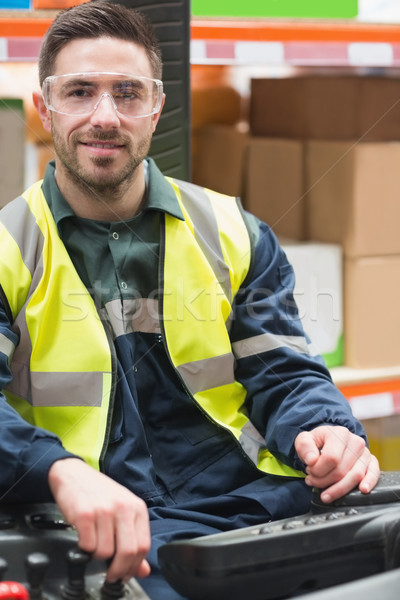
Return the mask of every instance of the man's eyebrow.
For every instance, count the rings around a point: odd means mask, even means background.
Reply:
[[[77,78],[79,77],[72,79],[64,82],[62,87],[66,88],[75,86],[79,85],[80,86],[87,86],[87,87],[95,85],[95,82],[91,81],[90,81],[86,78]]]
[[[133,87],[137,88],[141,88],[141,89],[146,87],[144,83],[141,79],[137,78],[131,78],[129,79],[116,79],[112,82],[114,86],[117,85],[122,85],[120,86],[126,85],[130,85]]]

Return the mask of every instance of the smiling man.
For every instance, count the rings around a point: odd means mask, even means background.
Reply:
[[[90,41],[86,39],[75,39],[62,48],[56,56],[52,68],[45,63],[40,74],[43,92],[34,94],[34,101],[45,128],[51,132],[57,157],[57,182],[64,196],[77,215],[94,219],[114,220],[128,218],[136,213],[144,196],[144,163],[164,102],[161,80],[152,78],[161,73],[161,66],[157,65],[155,73],[144,48],[137,43],[104,35]],[[137,86],[140,82],[143,87],[141,93],[145,98],[140,100]],[[77,63],[82,73],[74,73]],[[93,200],[99,212],[93,212]],[[44,77],[50,68],[51,75]]]
[[[321,498],[329,503],[357,486],[367,494],[379,479],[378,461],[368,450],[364,431],[333,383],[320,357],[314,355],[293,301],[294,273],[269,226],[242,210],[239,201],[162,175],[147,153],[164,104],[160,52],[151,26],[141,14],[117,4],[94,0],[59,13],[44,38],[39,62],[40,92],[34,94],[35,105],[45,128],[52,133],[56,153],[43,178],[0,212],[0,427],[0,498],[4,501],[56,501],[68,521],[76,527],[81,548],[111,562],[106,577],[111,581],[139,576],[144,589],[154,600],[177,600],[181,597],[163,580],[157,565],[157,549],[167,541],[253,525],[308,511],[311,485],[325,488]]]

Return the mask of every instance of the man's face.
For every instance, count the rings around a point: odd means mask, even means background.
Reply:
[[[92,192],[104,193],[109,190],[115,192],[119,185],[128,185],[136,168],[148,154],[152,136],[161,113],[141,118],[127,118],[116,112],[109,97],[104,97],[93,113],[83,116],[70,116],[51,111],[51,130],[57,158],[57,177],[64,185],[73,180],[91,188]],[[103,37],[96,39],[81,39],[70,42],[58,54],[53,75],[59,75],[80,72],[110,72],[127,73],[152,78],[153,75],[149,61],[143,48],[134,43],[114,38]]]

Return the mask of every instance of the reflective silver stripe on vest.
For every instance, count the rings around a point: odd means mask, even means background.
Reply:
[[[177,367],[177,369],[189,390],[193,395],[200,392],[217,387],[235,382],[234,373],[234,355],[230,353],[223,355],[183,364]]]
[[[1,221],[20,249],[22,259],[32,278],[30,289],[23,308],[17,316],[12,328],[18,332],[21,340],[14,352],[12,365],[13,379],[5,389],[29,399],[30,398],[28,366],[25,365],[25,356],[30,355],[32,350],[31,341],[26,322],[25,308],[38,284],[43,274],[43,255],[44,237],[28,204],[24,198],[21,196],[5,206],[1,213]],[[20,218],[15,219],[16,212]],[[21,228],[21,219],[24,223]]]
[[[0,351],[8,357],[8,362],[10,363],[12,359],[15,348],[15,344],[8,338],[4,335],[0,333]]]
[[[32,277],[39,266],[40,273],[35,275],[38,282],[42,275],[42,254],[44,242],[44,237],[26,200],[21,195],[11,203],[5,206],[1,213],[1,221],[5,226],[9,233],[15,240],[20,250],[23,262],[28,269]],[[19,219],[15,219],[15,214],[18,214]],[[21,220],[24,222],[21,227]]]
[[[78,372],[74,373],[60,372],[31,372],[30,376],[31,380],[31,388],[27,394],[23,389],[24,396],[32,406],[45,407],[70,407],[77,406],[100,407],[102,403],[103,383],[103,372]],[[19,377],[18,372],[13,373],[14,379],[6,389],[13,393],[21,394],[21,385],[16,386],[14,391],[14,384],[18,381]],[[96,399],[90,405],[86,403],[82,403],[82,398],[89,398]],[[20,375],[23,381],[28,380],[21,369]],[[90,390],[90,394],[82,395],[82,389]],[[23,367],[24,370],[29,367]]]
[[[27,305],[43,274],[43,255],[44,237],[28,204],[24,198],[20,196],[11,203],[5,206],[1,213],[1,221],[15,241],[19,248],[23,262],[29,271],[32,279],[30,289],[25,301],[25,306]],[[26,345],[24,348],[21,343],[17,346],[13,358],[17,364],[19,361],[19,357],[32,352],[30,336],[27,327],[24,308],[17,316],[13,326],[14,329],[18,330],[21,338],[26,340]],[[18,214],[19,218],[15,220],[15,214]],[[23,222],[23,226],[21,228],[21,218]]]
[[[39,372],[31,371],[25,357],[31,356],[32,349],[30,336],[27,327],[25,310],[31,296],[37,287],[43,275],[43,257],[44,237],[24,197],[20,197],[5,207],[1,214],[1,220],[19,248],[23,262],[29,271],[32,279],[28,295],[24,305],[13,323],[13,329],[20,334],[20,342],[15,349],[11,366],[13,379],[6,389],[19,397],[25,398],[32,406],[49,407],[66,407],[77,406],[98,407],[102,405],[103,383],[103,372],[76,372],[72,373],[60,372]],[[84,397],[85,404],[78,400],[82,396],[81,389],[90,390],[90,394]],[[19,220],[13,217],[18,212]]]
[[[239,441],[244,451],[255,465],[259,464],[258,463],[258,456],[260,448],[265,448],[265,441],[262,436],[249,420],[244,426],[241,431],[241,435]]]
[[[209,198],[204,190],[198,186],[196,189],[196,199],[193,198],[193,185],[185,182],[179,181],[179,185],[182,201],[195,227],[194,231],[196,240],[200,246],[216,277],[229,301],[232,302],[232,294],[229,270],[225,262],[220,242],[218,227],[217,221]]]
[[[106,317],[112,327],[115,338],[133,332],[154,333],[159,334],[161,331],[158,310],[158,301],[153,299],[145,298],[137,299],[126,299],[121,302],[120,298],[106,303],[105,307],[99,311],[102,318]]]
[[[32,404],[35,406],[59,407],[64,406],[88,406],[100,407],[102,403],[103,383],[103,372],[77,372],[73,373],[61,372],[50,373],[48,372],[35,372],[31,373],[32,389]],[[95,399],[89,406],[87,402],[82,403],[82,397],[88,397],[89,395],[82,395],[82,390],[90,390],[90,398]],[[64,390],[68,390],[68,394],[64,394]]]
[[[274,350],[278,348],[283,347],[304,354],[314,355],[315,353],[311,345],[309,345],[304,337],[296,336],[275,335],[271,333],[266,333],[256,336],[235,342],[232,345],[234,354],[237,359],[243,358]]]
[[[136,311],[131,313],[131,322],[133,331],[160,334],[161,332],[159,317],[159,310],[158,301],[154,299],[143,298],[138,301],[138,303]]]

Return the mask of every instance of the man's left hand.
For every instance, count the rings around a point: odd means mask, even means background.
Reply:
[[[343,496],[358,486],[361,492],[368,493],[374,488],[379,479],[380,474],[379,463],[375,456],[371,454],[365,443],[364,439],[350,432],[347,428],[339,426],[320,426],[309,432],[302,432],[296,437],[295,448],[299,457],[306,465],[306,483],[313,487],[322,488],[321,501],[329,503]]]

